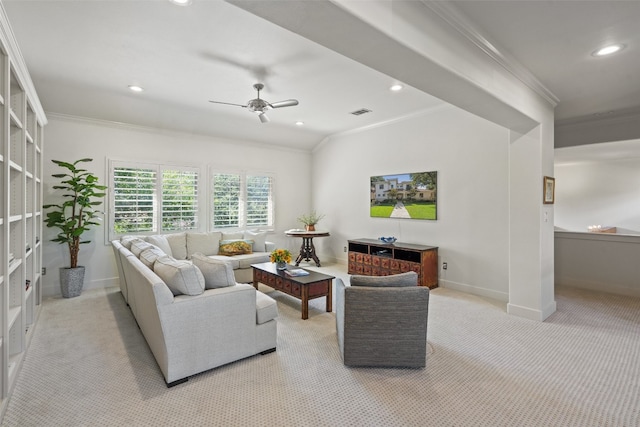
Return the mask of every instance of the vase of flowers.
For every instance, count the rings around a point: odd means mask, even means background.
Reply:
[[[276,268],[279,270],[286,270],[287,264],[291,262],[292,258],[290,251],[286,249],[276,249],[270,253],[270,260],[272,263],[276,263]]]

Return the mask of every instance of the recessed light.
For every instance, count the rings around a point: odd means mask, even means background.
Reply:
[[[191,5],[192,1],[193,0],[170,0],[171,3],[182,6],[187,6]]]
[[[596,57],[607,56],[620,51],[621,50],[625,47],[623,44],[613,44],[601,48],[593,52],[591,55]]]
[[[392,91],[399,91],[403,89],[403,86],[400,84],[395,84],[390,87],[391,92]]]
[[[301,121],[297,121],[295,124],[298,126],[303,126],[304,124],[305,123]]]
[[[129,85],[128,87],[131,91],[136,92],[143,92],[144,90],[145,89],[141,87],[136,85]]]

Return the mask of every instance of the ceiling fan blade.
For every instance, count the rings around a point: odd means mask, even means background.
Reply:
[[[248,107],[245,105],[238,104],[223,102],[217,101],[213,101],[211,100],[208,102],[219,104],[229,105],[242,107],[244,108]]]
[[[259,118],[262,123],[267,123],[271,120],[263,113],[262,113],[258,115]]]
[[[281,101],[269,104],[271,108],[280,108],[284,107],[295,106],[299,104],[299,102],[298,101],[294,99],[290,99],[290,100]]]

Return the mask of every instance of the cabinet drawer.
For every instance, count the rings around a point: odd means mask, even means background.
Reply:
[[[388,269],[390,268],[391,260],[392,259],[386,258],[381,258],[380,261],[380,267],[384,269]]]
[[[356,258],[356,253],[352,252],[349,252],[348,255],[348,259],[350,262],[354,262]]]
[[[371,265],[372,261],[372,256],[368,254],[365,254],[363,257],[363,263],[367,265]]]
[[[363,267],[363,274],[366,275],[372,275],[372,267],[370,265],[366,265],[366,263]]]
[[[360,263],[362,263],[363,262],[363,258],[364,254],[360,253],[356,253],[355,256],[355,262]]]

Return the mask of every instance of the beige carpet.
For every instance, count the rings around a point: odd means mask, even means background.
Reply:
[[[186,383],[167,390],[161,374],[117,288],[84,292],[80,298],[46,300],[14,393],[2,423],[6,426],[445,426],[640,426],[640,300],[569,289],[557,291],[558,311],[542,324],[506,315],[503,304],[445,289],[434,290],[431,295],[428,337],[430,352],[425,370],[393,369],[352,369],[343,367],[336,342],[334,313],[324,313],[324,299],[313,302],[308,321],[300,320],[299,301],[276,292],[270,293],[279,302],[278,346],[277,353],[253,357],[193,377]]]

